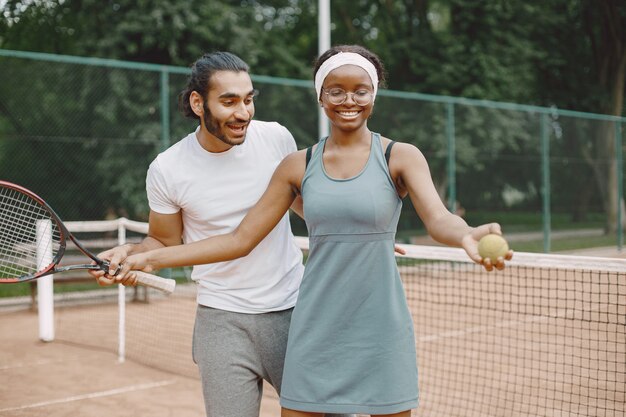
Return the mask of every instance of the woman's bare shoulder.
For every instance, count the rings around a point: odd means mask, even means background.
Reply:
[[[294,152],[286,156],[277,167],[275,175],[280,175],[281,177],[288,178],[290,183],[291,182],[299,183],[304,174],[306,167],[306,149],[302,149]]]
[[[391,150],[391,156],[395,159],[400,158],[404,159],[406,158],[410,159],[417,158],[423,158],[423,155],[419,149],[413,144],[405,142],[399,141],[395,141],[389,138],[381,136],[381,141],[383,148],[385,151],[391,142],[395,142]]]

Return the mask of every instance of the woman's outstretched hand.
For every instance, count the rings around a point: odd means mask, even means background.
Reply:
[[[498,256],[495,260],[488,257],[483,258],[479,253],[478,246],[480,239],[489,234],[494,234],[502,236],[501,226],[497,223],[489,223],[473,228],[471,232],[464,237],[462,241],[462,247],[473,261],[483,266],[488,271],[492,271],[493,269],[502,270],[505,268],[505,261],[511,260],[514,252],[510,249],[502,256]]]

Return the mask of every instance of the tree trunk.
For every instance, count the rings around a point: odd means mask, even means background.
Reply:
[[[603,0],[591,2],[587,1],[584,14],[594,54],[599,86],[605,94],[606,99],[602,108],[602,112],[610,115],[621,116],[623,111],[624,92],[626,72],[626,32],[624,28],[626,21],[621,10],[622,6],[615,0]],[[623,204],[622,200],[618,203],[618,176],[615,146],[615,122],[601,122],[596,142],[596,152],[594,166],[594,171],[598,185],[603,192],[604,207],[607,214],[606,229],[607,233],[615,233],[618,227],[617,222],[617,214]]]
[[[615,122],[611,123],[603,123],[608,131],[604,132],[605,142],[604,151],[606,152],[607,170],[607,194],[606,198],[607,212],[607,233],[614,233],[618,230],[617,219],[617,214],[622,204],[620,201],[618,205],[619,194],[618,189],[618,175],[616,155],[615,149],[616,139],[615,135],[616,131]],[[626,54],[623,50],[621,56],[615,57],[617,62],[613,78],[610,82],[612,86],[609,114],[617,116],[621,116],[623,108],[624,84],[624,80],[626,76]]]

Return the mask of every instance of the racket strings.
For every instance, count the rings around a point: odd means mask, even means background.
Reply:
[[[33,198],[14,189],[3,186],[0,190],[0,279],[13,279],[33,274],[47,267],[53,260],[61,245],[61,233],[55,221],[46,208]]]

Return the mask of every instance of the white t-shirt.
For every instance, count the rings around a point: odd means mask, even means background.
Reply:
[[[275,122],[252,121],[248,128],[245,142],[222,153],[210,153],[200,146],[195,131],[158,155],[151,164],[147,174],[147,194],[151,210],[163,214],[173,214],[182,209],[183,231],[183,241],[187,243],[233,231],[265,191],[275,169],[285,156],[297,150],[293,137],[286,128]],[[303,275],[302,254],[295,243],[287,213],[265,239],[246,257],[226,262],[194,266],[191,278],[198,283],[198,304],[224,310],[246,313],[259,313],[284,310],[295,305],[298,289]]]

